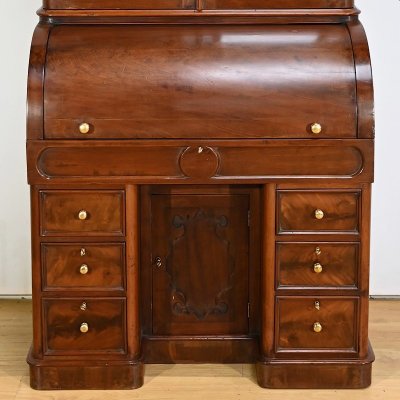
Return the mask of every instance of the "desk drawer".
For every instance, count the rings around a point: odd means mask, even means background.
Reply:
[[[310,287],[311,288],[343,288],[356,289],[358,285],[359,246],[358,243],[277,243],[276,250],[276,257],[277,261],[276,268],[276,286],[278,289]]]
[[[69,290],[78,291],[83,289],[90,290],[124,290],[125,284],[125,248],[124,244],[97,244],[87,243],[82,245],[76,244],[42,244],[41,251],[43,274],[43,290]]]
[[[126,353],[125,321],[126,308],[124,299],[100,299],[96,298],[82,299],[71,299],[43,299],[44,319],[44,349],[47,354],[68,354],[95,353]]]
[[[276,310],[276,352],[293,351],[323,351],[334,350],[357,351],[357,337],[358,297],[343,297],[339,298],[329,297],[277,297]]]
[[[84,191],[72,190],[66,191],[60,190],[47,190],[40,192],[40,209],[41,221],[40,228],[42,236],[76,236],[99,235],[122,236],[124,233],[124,192],[120,190]]]
[[[359,230],[359,209],[360,191],[329,191],[307,190],[303,191],[291,190],[280,190],[277,195],[277,234],[316,233],[338,233],[357,234]]]

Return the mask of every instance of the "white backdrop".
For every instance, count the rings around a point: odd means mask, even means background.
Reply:
[[[27,295],[31,293],[30,266],[29,190],[26,182],[25,161],[25,114],[26,80],[29,49],[32,32],[37,21],[35,10],[41,6],[41,0],[0,0],[0,9],[2,13],[0,28],[0,119],[1,123],[0,174],[0,295]],[[400,166],[400,2],[396,0],[358,0],[357,4],[362,10],[362,17],[370,43],[374,71],[376,106],[376,182],[374,186],[372,221],[371,283],[371,295],[400,295],[400,210]]]

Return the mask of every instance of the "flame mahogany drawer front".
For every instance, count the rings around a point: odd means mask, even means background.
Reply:
[[[315,233],[338,233],[357,234],[359,230],[359,206],[360,192],[346,191],[323,191],[313,190],[299,191],[283,190],[277,192],[277,201],[278,205],[277,214],[277,234]]]
[[[358,350],[357,341],[358,328],[357,321],[359,302],[358,297],[322,297],[277,297],[276,304],[276,352],[294,351],[298,350],[310,352],[317,352],[333,350],[340,351],[356,352]]]
[[[76,244],[64,244],[44,243],[41,247],[41,251],[43,274],[43,290],[62,290],[79,291],[83,289],[88,290],[110,290],[123,291],[125,287],[125,244],[94,244],[90,243]]]
[[[278,289],[310,287],[309,288],[340,288],[356,289],[358,285],[359,243],[317,243],[277,243],[276,250],[276,272],[277,280],[276,285]]]
[[[123,191],[109,191],[105,190],[101,191],[55,190],[48,190],[40,192],[41,224],[41,234],[44,236],[80,236],[85,235],[102,236],[100,235],[120,236],[124,236],[124,195]]]
[[[97,353],[117,353],[122,354],[126,353],[126,343],[125,326],[126,312],[125,299],[120,298],[116,299],[92,298],[75,299],[64,298],[60,299],[43,299],[44,325],[44,346],[46,354],[72,354]]]

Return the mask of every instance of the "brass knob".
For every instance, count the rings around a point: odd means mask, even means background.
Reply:
[[[319,263],[315,263],[314,266],[314,272],[318,274],[322,272],[323,270],[323,268],[321,264]]]
[[[87,323],[85,322],[81,324],[80,327],[80,332],[85,333],[87,333],[89,329],[89,327]]]
[[[315,218],[319,220],[323,219],[324,217],[324,213],[321,209],[317,209],[316,211],[315,209]]]
[[[85,311],[87,308],[87,304],[86,302],[82,302],[80,306],[80,310]]]
[[[317,123],[313,123],[311,126],[311,132],[314,134],[320,134],[322,132],[322,128],[321,124]]]
[[[84,122],[79,125],[79,129],[80,133],[85,134],[89,133],[90,129],[90,125],[89,124]]]
[[[319,333],[322,331],[322,326],[319,322],[315,322],[313,326],[313,328],[314,332]]]
[[[88,273],[89,270],[88,265],[84,264],[83,263],[80,267],[80,274],[84,275]]]
[[[78,217],[81,220],[86,220],[88,216],[88,215],[87,211],[83,210],[81,210],[80,212],[79,210]]]

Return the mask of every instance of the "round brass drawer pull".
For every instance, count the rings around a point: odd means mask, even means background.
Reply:
[[[78,217],[81,220],[86,220],[88,216],[88,215],[87,211],[83,210],[81,210],[80,212],[79,210]]]
[[[88,324],[84,322],[84,324],[83,322],[80,326],[80,332],[85,333],[87,333],[89,329],[89,328]]]
[[[85,134],[89,133],[90,129],[90,125],[89,124],[84,122],[79,125],[79,129],[80,133]]]
[[[315,322],[313,326],[313,328],[314,332],[319,333],[322,331],[322,326],[319,322]]]
[[[323,266],[319,263],[315,263],[313,268],[315,273],[319,274],[320,273],[323,271]]]
[[[317,209],[316,211],[315,209],[315,218],[319,220],[323,219],[324,217],[324,213],[321,209]]]
[[[314,134],[320,134],[322,132],[322,128],[321,124],[317,123],[313,123],[311,126],[311,132]]]
[[[83,263],[80,267],[80,274],[85,275],[87,274],[89,270],[88,265],[84,264]]]

